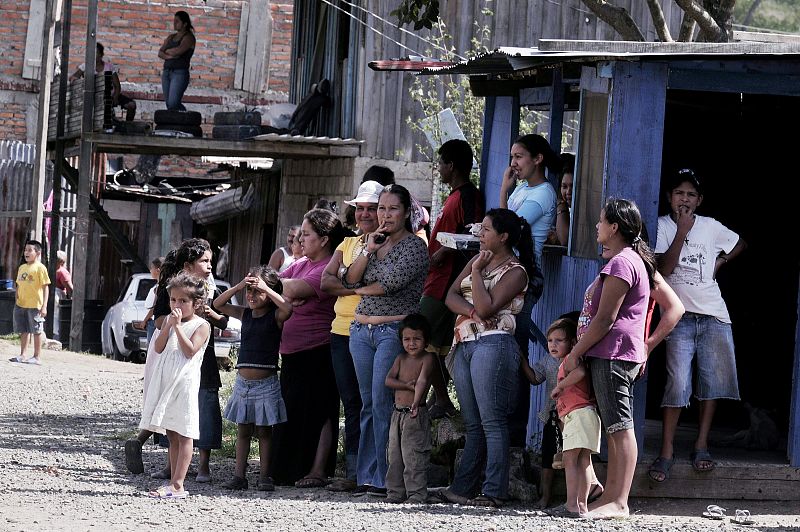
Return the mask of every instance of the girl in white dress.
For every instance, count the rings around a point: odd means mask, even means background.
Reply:
[[[206,296],[205,280],[181,271],[167,285],[171,311],[154,341],[154,349],[159,355],[146,396],[139,428],[166,435],[169,441],[169,458],[171,478],[168,484],[148,493],[151,498],[184,498],[189,494],[184,488],[184,481],[192,455],[194,439],[199,439],[199,417],[198,396],[202,358],[211,333],[209,323],[194,313],[202,306]]]

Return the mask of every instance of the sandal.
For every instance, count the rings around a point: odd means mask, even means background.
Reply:
[[[503,501],[497,498],[483,494],[476,497],[467,500],[466,505],[495,508],[503,507]]]
[[[741,525],[752,525],[756,523],[752,518],[749,510],[744,510],[736,509],[736,513],[735,517],[732,517],[731,520],[733,523]]]
[[[223,483],[221,486],[223,489],[236,490],[244,490],[248,489],[248,482],[246,478],[239,477],[234,475],[231,479]]]
[[[432,493],[432,501],[436,503],[455,504],[464,505],[468,503],[469,499],[465,497],[458,495],[446,488]]]
[[[572,519],[579,519],[584,518],[578,512],[574,512],[568,509],[563,504],[556,507],[543,510],[545,513],[553,517],[567,518]]]
[[[319,477],[315,477],[307,476],[295,482],[295,488],[320,488],[328,485],[325,479]]]
[[[711,519],[716,520],[721,520],[725,518],[726,509],[721,507],[717,505],[708,505],[706,511],[702,512],[702,517]]]
[[[714,469],[715,465],[711,455],[707,449],[698,450],[696,449],[690,454],[693,469],[697,472],[703,473],[712,471]],[[706,463],[711,465],[708,467],[700,467],[701,463]]]
[[[169,486],[163,486],[154,491],[148,492],[147,496],[151,498],[164,499],[184,499],[188,497],[189,493],[188,491],[184,490],[178,492],[173,490],[172,486],[168,485]]]
[[[593,484],[588,494],[587,500],[587,504],[591,503],[599,499],[603,495],[604,491],[604,487],[600,484]]]
[[[648,471],[649,478],[655,482],[659,483],[663,482],[669,478],[669,474],[674,461],[673,459],[659,456],[651,465]],[[660,475],[663,475],[663,478],[657,478],[656,475]]]
[[[255,488],[259,491],[275,491],[275,487],[273,479],[271,477],[267,477],[263,480],[259,479]]]

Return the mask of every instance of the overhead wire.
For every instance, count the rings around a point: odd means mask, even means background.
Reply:
[[[342,2],[350,6],[360,10],[373,17],[393,27],[406,34],[410,35],[440,51],[447,53],[451,53],[456,57],[462,60],[466,60],[466,58],[453,51],[447,49],[439,45],[434,42],[419,35],[403,28],[403,27],[383,18],[375,13],[363,7],[353,3],[348,0],[339,0]]]

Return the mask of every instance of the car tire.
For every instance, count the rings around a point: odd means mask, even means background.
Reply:
[[[157,125],[177,125],[200,126],[202,122],[202,114],[196,111],[186,111],[166,110],[163,109],[155,111],[153,119]]]
[[[121,352],[117,346],[117,345],[112,332],[111,337],[112,355],[112,359],[118,361],[124,361],[125,359],[124,355]]]
[[[137,364],[144,364],[146,360],[147,355],[145,351],[138,350],[131,353],[130,357],[130,361]]]

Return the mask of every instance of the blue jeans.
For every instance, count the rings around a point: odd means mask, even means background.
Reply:
[[[367,484],[376,487],[384,487],[386,474],[388,469],[387,456],[387,449],[390,423],[393,410],[393,391],[385,386],[385,379],[397,355],[401,353],[403,348],[398,333],[399,322],[371,326],[354,322],[350,328],[350,347],[357,377],[362,403],[360,422],[360,436],[357,463],[357,485]]]
[[[459,467],[449,490],[460,496],[471,497],[479,492],[482,466],[485,462],[485,478],[480,493],[502,499],[507,498],[509,475],[509,441],[508,416],[516,404],[519,381],[520,352],[515,338],[509,334],[498,334],[480,337],[477,341],[459,343],[456,348],[453,377],[465,425],[466,441]]]
[[[699,401],[722,399],[740,399],[739,393],[733,337],[731,324],[723,322],[713,316],[686,312],[666,339],[667,380],[661,407],[687,407],[693,394]],[[694,370],[695,378],[691,378]]]
[[[184,94],[188,87],[190,78],[188,69],[163,69],[161,78],[162,84],[162,89],[167,109],[185,111],[186,109],[181,102]]]
[[[360,436],[360,414],[362,407],[362,402],[356,373],[352,356],[349,349],[349,337],[331,333],[331,352],[334,375],[339,393],[343,406],[345,418],[345,441],[346,477],[355,481],[357,476],[357,459]]]

